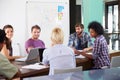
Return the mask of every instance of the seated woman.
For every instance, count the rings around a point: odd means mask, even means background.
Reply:
[[[13,27],[10,25],[5,25],[3,29],[4,30],[6,34],[6,38],[2,49],[1,51],[3,54],[4,55],[10,60],[13,60],[17,58],[20,58],[22,56],[13,56],[12,51],[13,53],[12,44],[12,40],[11,40],[13,36]]]
[[[104,31],[103,26],[98,22],[96,21],[91,22],[88,26],[88,27],[91,37],[95,38],[94,44],[92,52],[92,54],[88,54],[85,52],[79,52],[80,54],[88,58],[93,60],[94,66],[92,69],[98,69],[109,68],[110,66],[110,55],[109,55],[107,42],[104,36],[103,37]]]
[[[52,30],[51,38],[52,46],[52,47],[45,49],[43,53],[43,61],[42,61],[44,65],[48,65],[46,66],[50,65],[50,68],[49,75],[53,75],[54,74],[54,70],[57,69],[73,68],[77,67],[76,66],[76,64],[74,52],[70,47],[63,45],[64,37],[63,30],[62,32],[61,28],[57,28],[59,27],[55,28]]]
[[[1,52],[0,53],[0,75],[4,76],[4,77],[8,79],[4,79],[5,80],[14,80],[11,78],[17,78],[17,80],[20,80],[16,77],[19,77],[21,73],[19,69],[14,65],[10,63],[8,59],[4,56],[3,56]],[[5,31],[0,29],[0,52],[3,47],[5,38],[5,35],[6,37]],[[3,79],[0,79],[1,80],[3,80]]]

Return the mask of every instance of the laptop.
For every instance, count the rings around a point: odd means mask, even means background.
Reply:
[[[43,56],[43,50],[44,52],[45,48],[39,48],[39,56],[40,62],[42,62]]]
[[[31,49],[29,54],[28,55],[28,56],[14,60],[17,61],[29,63],[35,63],[40,61],[39,56],[39,48],[35,48]]]

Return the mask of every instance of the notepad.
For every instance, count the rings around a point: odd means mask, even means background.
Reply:
[[[39,65],[39,63],[34,63],[36,64],[32,64],[24,66],[21,68],[28,69],[33,69],[37,70],[45,68],[47,68],[47,67],[43,65]]]

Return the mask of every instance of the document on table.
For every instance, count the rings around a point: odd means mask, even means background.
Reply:
[[[85,58],[85,56],[81,55],[77,55],[76,58]]]
[[[85,56],[84,56],[80,54],[81,55],[76,55],[76,58],[85,58]],[[88,52],[85,54],[92,54],[92,52]],[[83,52],[83,50],[78,50],[79,52]]]
[[[21,68],[29,69],[33,69],[37,70],[45,68],[47,68],[47,67],[43,65],[39,65],[39,63],[34,63],[36,64],[32,64],[24,66]]]
[[[92,52],[85,52],[88,54],[92,54]],[[83,50],[78,50],[79,52],[83,52]]]

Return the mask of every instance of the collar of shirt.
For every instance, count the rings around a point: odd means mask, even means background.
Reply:
[[[84,32],[82,32],[80,37],[77,35],[77,32],[76,34],[77,38],[79,38],[83,37],[84,36]]]

